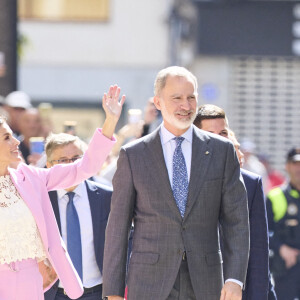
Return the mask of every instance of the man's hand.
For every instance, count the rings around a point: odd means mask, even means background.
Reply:
[[[108,300],[124,300],[124,298],[119,296],[108,296]]]
[[[285,262],[286,266],[288,269],[295,265],[297,262],[298,256],[300,253],[300,251],[297,249],[290,247],[286,245],[282,245],[279,250],[279,253],[282,258]]]
[[[241,287],[237,283],[229,281],[227,281],[224,285],[222,289],[221,294],[220,300],[241,300],[242,298],[242,291]]]

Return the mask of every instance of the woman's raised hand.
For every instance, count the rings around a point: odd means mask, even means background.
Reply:
[[[110,86],[108,93],[104,93],[104,95],[102,101],[103,108],[106,114],[106,118],[111,118],[116,119],[116,123],[119,120],[124,102],[125,102],[125,95],[122,96],[120,102],[119,100],[120,92],[121,88],[116,85],[112,86]]]
[[[106,115],[106,118],[102,128],[102,134],[109,138],[111,138],[115,130],[116,125],[120,117],[122,110],[123,105],[125,101],[125,95],[122,96],[120,102],[119,99],[120,93],[120,89],[121,88],[116,85],[112,86],[110,86],[109,90],[106,94],[105,92],[102,101],[102,105]]]

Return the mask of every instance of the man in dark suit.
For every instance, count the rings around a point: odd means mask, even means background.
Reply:
[[[243,169],[240,170],[243,177],[247,192],[249,214],[250,232],[250,253],[247,273],[246,284],[243,294],[243,300],[257,300],[276,299],[276,297],[273,286],[270,281],[270,277],[268,261],[269,261],[268,254],[269,250],[268,245],[268,235],[266,210],[261,176]],[[217,106],[209,104],[199,106],[197,115],[194,124],[200,129],[214,133],[230,139],[235,147],[240,162],[241,168],[243,163],[243,154],[240,150],[240,145],[235,137],[234,133],[229,128],[228,122],[225,113],[223,109]]]
[[[87,180],[77,185],[64,190],[50,191],[49,194],[59,229],[63,239],[67,246],[70,256],[79,276],[80,276],[84,287],[84,295],[79,299],[99,300],[102,296],[102,282],[104,245],[105,231],[110,210],[110,205],[112,192],[112,188]],[[75,136],[63,133],[51,135],[47,140],[46,146],[47,164],[48,168],[56,164],[62,164],[75,161],[83,155],[85,148],[85,143]],[[65,295],[63,287],[58,280],[51,289],[45,293],[45,300],[55,300],[70,299]],[[76,220],[72,219],[75,215]],[[77,240],[73,239],[77,236]]]
[[[192,125],[197,110],[197,80],[191,72],[181,67],[170,67],[160,71],[156,77],[154,104],[162,113],[163,123],[156,131],[126,146],[121,149],[116,173],[113,179],[113,191],[111,211],[106,231],[103,277],[103,295],[109,299],[123,299],[124,294],[128,237],[132,221],[134,222],[134,233],[127,281],[128,289],[128,300],[168,300],[179,299],[240,300],[242,296],[242,288],[245,282],[249,250],[249,234],[248,213],[245,187],[240,175],[239,163],[233,145],[227,140],[200,130]],[[223,259],[220,250],[218,228],[220,222],[223,226],[224,240]],[[223,276],[223,261],[224,259],[224,279]]]

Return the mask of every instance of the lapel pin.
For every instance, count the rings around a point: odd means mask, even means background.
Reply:
[[[205,154],[208,155],[209,153],[209,151],[206,151]]]

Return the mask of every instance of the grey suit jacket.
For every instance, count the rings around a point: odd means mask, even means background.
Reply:
[[[122,148],[119,157],[117,170],[113,180],[113,191],[111,210],[107,227],[104,255],[103,284],[103,295],[118,295],[123,296],[125,285],[126,259],[129,230],[133,218],[135,229],[132,247],[132,252],[127,280],[129,300],[166,299],[171,291],[180,267],[184,250],[186,251],[189,270],[194,291],[197,299],[219,299],[223,281],[222,264],[224,259],[224,279],[233,278],[245,283],[249,249],[249,232],[247,203],[245,187],[241,178],[239,164],[232,144],[227,140],[205,132],[193,126],[192,160],[188,199],[184,218],[182,219],[174,199],[162,150],[159,129],[147,136]],[[220,221],[224,232],[224,247],[223,260],[220,250],[218,229]]]

